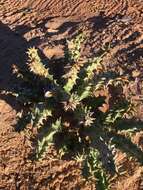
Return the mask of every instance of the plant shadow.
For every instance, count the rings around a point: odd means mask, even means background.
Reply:
[[[0,49],[3,51],[0,51],[1,64],[0,77],[1,82],[0,87],[0,91],[6,90],[13,90],[14,86],[12,85],[14,84],[18,85],[19,81],[15,79],[12,71],[12,65],[16,63],[19,68],[23,67],[26,68],[26,64],[27,59],[26,52],[29,47],[34,44],[39,44],[39,38],[35,39],[35,41],[28,42],[22,37],[15,32],[11,31],[11,29],[2,23],[0,23],[0,42],[1,40]],[[108,133],[107,137],[103,137],[103,141],[100,137],[95,140],[95,145],[92,147],[98,149],[101,155],[104,164],[107,170],[111,173],[115,173],[114,156],[113,158],[112,152],[109,148],[105,142],[110,140],[111,138],[113,143],[119,148],[128,154],[135,157],[142,165],[143,163],[143,153],[140,148],[139,148],[128,138],[123,135],[116,133]],[[121,121],[117,127],[117,131],[126,130],[133,130],[134,128],[138,128],[135,130],[142,130],[143,123],[134,121],[135,125],[131,119],[126,121]],[[88,20],[88,22],[92,22],[96,31],[97,28],[99,31],[103,29],[111,24],[110,19],[105,18],[101,15],[100,17],[95,17]],[[25,118],[24,114],[18,121],[14,129],[19,132],[25,128],[30,121],[30,117]],[[140,56],[142,53],[142,49],[137,48],[141,43],[140,41],[139,44],[133,45],[127,48],[128,49],[123,49],[117,52],[120,54],[124,51],[126,51],[128,55],[128,59],[131,60],[130,53],[138,51]],[[10,96],[5,95],[1,94],[0,98],[3,99],[10,104],[13,108],[18,110],[16,105],[16,101]],[[64,23],[60,28],[62,34],[69,25],[75,25],[72,33],[76,32],[77,27],[77,23],[68,23]],[[124,41],[125,43],[133,40],[141,34],[136,33]],[[40,56],[45,64],[49,61],[40,50]],[[63,66],[54,71],[57,75],[58,78],[62,74],[57,72],[60,70],[61,71]],[[21,28],[24,33],[30,29],[28,28]],[[134,60],[136,60],[140,57],[136,54]],[[59,40],[56,40],[55,43],[59,42]],[[101,25],[98,23],[103,23]],[[57,35],[61,33],[59,32]]]

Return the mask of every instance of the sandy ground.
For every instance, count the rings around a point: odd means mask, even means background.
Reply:
[[[105,61],[109,63],[113,63],[119,69],[123,69],[130,73],[137,68],[141,72],[143,60],[143,0],[0,0],[0,90],[5,90],[10,88],[14,85],[12,75],[12,64],[20,65],[25,63],[26,57],[25,53],[27,48],[31,46],[35,46],[39,48],[44,55],[50,58],[62,56],[62,49],[66,39],[71,37],[76,34],[77,30],[82,30],[87,34],[88,38],[84,48],[85,55],[97,55],[100,49],[106,44],[110,44],[110,50],[107,54]],[[81,174],[80,165],[73,161],[60,161],[53,158],[45,160],[39,163],[31,162],[29,156],[32,151],[32,143],[30,137],[24,133],[19,133],[15,132],[14,128],[16,113],[18,110],[18,105],[13,99],[0,95],[0,184],[0,189],[5,190],[21,190],[25,189],[50,190],[60,189],[62,190],[95,189],[94,184],[84,181]],[[128,160],[121,152],[117,157],[117,162],[127,166],[127,175],[115,180],[112,190],[139,190],[143,189],[142,168],[138,164]],[[136,144],[143,146],[142,135],[138,134],[135,137]],[[141,104],[138,113],[138,117],[143,118],[142,110],[143,106]]]

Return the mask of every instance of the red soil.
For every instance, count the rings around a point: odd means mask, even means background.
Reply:
[[[0,90],[5,90],[13,87],[12,72],[12,65],[15,64],[19,65],[25,63],[26,58],[25,54],[27,47],[34,46],[40,48],[41,52],[50,58],[55,57],[62,56],[63,51],[61,49],[66,38],[72,37],[79,28],[85,31],[88,37],[84,52],[88,55],[97,54],[103,45],[109,43],[111,48],[104,60],[109,63],[111,62],[115,64],[116,68],[126,69],[130,73],[136,69],[141,72],[143,60],[143,0],[52,0],[1,0],[0,5]],[[4,190],[29,189],[45,190],[49,189],[52,190],[59,189],[64,190],[88,189],[90,190],[95,189],[94,184],[85,181],[81,174],[80,165],[74,161],[67,161],[57,160],[53,157],[41,162],[31,162],[29,156],[32,151],[32,143],[29,135],[23,132],[19,133],[15,132],[13,125],[16,123],[16,113],[18,106],[13,99],[0,95],[0,189]],[[143,189],[143,181],[142,176],[143,168],[139,164],[134,161],[129,161],[125,155],[120,152],[117,156],[117,163],[122,165],[126,168],[127,174],[118,178],[112,186],[111,190],[139,190]],[[143,147],[142,136],[141,134],[134,137],[133,141],[141,147]],[[143,114],[141,111],[142,105],[140,105],[138,115],[142,120]],[[134,94],[138,96],[136,88]],[[139,92],[142,93],[142,88]]]

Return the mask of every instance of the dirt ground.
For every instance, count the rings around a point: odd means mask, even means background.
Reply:
[[[39,48],[44,56],[50,58],[58,58],[63,56],[63,51],[65,40],[75,35],[78,30],[84,31],[88,37],[84,49],[85,55],[97,55],[103,46],[110,44],[110,49],[106,56],[105,61],[109,63],[114,63],[117,69],[122,69],[129,73],[135,70],[143,71],[142,67],[143,59],[143,0],[0,0],[0,90],[6,90],[13,87],[12,66],[14,64],[20,65],[25,64],[26,58],[26,51],[28,47],[35,46]],[[32,162],[30,158],[33,148],[32,142],[29,134],[15,132],[14,125],[16,122],[16,113],[20,106],[11,98],[6,97],[0,94],[0,189],[3,190],[59,190],[84,190],[91,190],[95,189],[95,185],[85,180],[81,173],[80,164],[74,161],[57,160],[53,150],[48,151],[51,156],[40,162]],[[114,180],[111,189],[114,190],[143,190],[143,167],[138,163],[132,159],[127,158],[120,150],[116,156],[117,165],[122,165],[126,170],[126,174]],[[133,141],[141,148],[143,147],[143,133],[138,133],[133,137]],[[139,119],[143,119],[143,106],[140,100],[137,116]],[[137,98],[142,94],[142,88],[138,89],[135,85],[134,93]],[[140,81],[143,76],[140,74]]]

